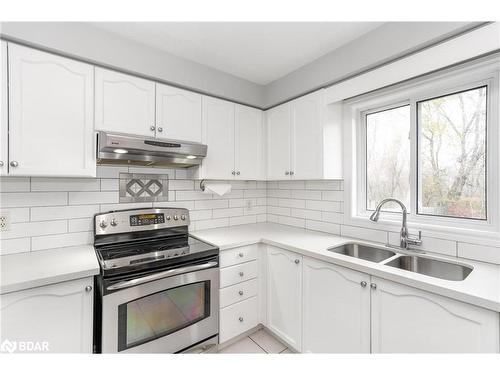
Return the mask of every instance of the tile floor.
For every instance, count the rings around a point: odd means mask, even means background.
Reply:
[[[268,333],[263,329],[262,329],[250,335],[241,339],[227,347],[224,348],[218,352],[224,354],[287,354],[292,353],[286,346]]]

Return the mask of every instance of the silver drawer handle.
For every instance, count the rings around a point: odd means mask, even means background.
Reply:
[[[242,322],[244,321],[243,317],[239,317],[239,321]]]
[[[150,125],[150,130],[153,131],[157,128],[153,125],[151,127]]]
[[[163,130],[163,128],[161,127],[159,127],[157,128],[158,132],[162,132]]]
[[[16,161],[11,161],[10,164],[11,167],[18,167],[19,163]]]
[[[241,252],[237,255],[240,257],[244,257],[244,253]]]
[[[364,288],[367,286],[367,282],[366,281],[362,281],[361,283],[360,281],[360,285]]]
[[[245,293],[244,292],[240,290],[239,293],[240,297],[241,296]]]
[[[89,285],[85,287],[85,291],[88,292],[92,291],[92,286]]]
[[[239,276],[242,277],[244,276],[244,272],[239,272]]]
[[[0,161],[0,167],[3,167],[4,166],[4,162],[2,161]]]
[[[377,289],[377,285],[375,283],[371,283],[370,286],[372,290],[373,288],[373,290]]]
[[[189,272],[201,270],[217,266],[217,262],[213,261],[202,264],[191,266],[184,267],[176,269],[169,270],[146,276],[126,281],[121,282],[111,285],[106,288],[108,290],[116,290],[134,286],[148,282]]]
[[[300,262],[300,260],[299,259],[295,259],[295,264],[299,264]]]

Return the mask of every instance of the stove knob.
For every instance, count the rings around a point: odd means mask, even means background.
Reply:
[[[186,216],[185,215],[181,215],[181,218],[182,220],[186,220]]]
[[[167,220],[171,220],[171,218],[168,214],[166,217]]]
[[[107,221],[102,220],[99,225],[101,225],[99,226],[103,229],[107,227],[109,225],[105,222]]]
[[[178,220],[179,219],[178,215],[175,215],[173,216],[174,220]]]
[[[110,223],[110,225],[114,227],[118,225],[116,224],[118,224],[114,218],[113,218]]]

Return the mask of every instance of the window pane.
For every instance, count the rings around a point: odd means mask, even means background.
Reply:
[[[418,103],[418,112],[420,136],[419,175],[419,214],[481,219],[486,219],[486,86],[466,91],[424,101]]]
[[[410,142],[409,138],[410,130],[410,105],[404,106],[366,115],[366,135],[367,159],[366,163],[367,171],[367,180],[366,184],[367,196],[366,206],[368,210],[374,210],[381,200],[387,198],[395,198],[401,200],[409,209],[410,197]],[[387,210],[400,211],[399,205],[389,204],[383,208]]]

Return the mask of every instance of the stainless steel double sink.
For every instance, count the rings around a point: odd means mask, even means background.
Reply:
[[[469,266],[449,261],[439,260],[424,256],[410,255],[395,252],[386,248],[381,248],[353,242],[345,244],[340,246],[329,248],[328,251],[377,263],[380,263],[384,265],[441,279],[453,281],[463,281],[472,272],[473,268]]]

